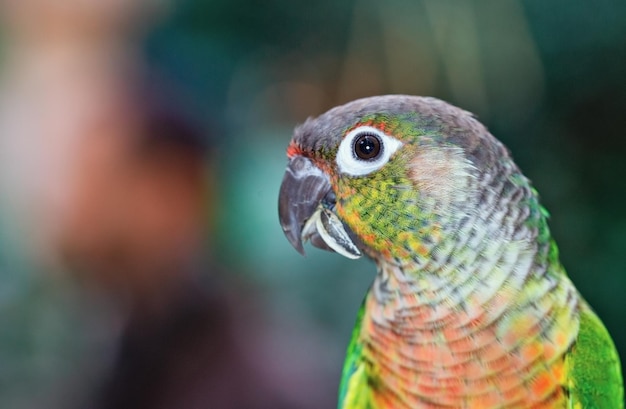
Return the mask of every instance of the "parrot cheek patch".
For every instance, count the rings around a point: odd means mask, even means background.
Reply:
[[[462,149],[457,147],[439,147],[424,147],[419,150],[409,164],[409,177],[415,184],[421,195],[435,201],[440,206],[447,208],[454,203],[466,202],[471,197],[471,181],[474,177],[473,171],[474,167],[469,160],[464,157]]]

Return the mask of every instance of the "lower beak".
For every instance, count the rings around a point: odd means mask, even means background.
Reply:
[[[334,195],[327,175],[309,159],[302,156],[294,156],[289,162],[280,188],[279,199],[279,218],[284,234],[296,250],[304,255],[303,241],[309,240],[316,247],[337,252],[349,258],[357,258],[362,255],[347,233],[344,225],[330,208],[334,206]]]

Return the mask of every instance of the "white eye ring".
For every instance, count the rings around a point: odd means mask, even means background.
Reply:
[[[354,176],[362,176],[368,174],[381,168],[388,162],[391,156],[402,146],[402,142],[384,133],[378,129],[370,126],[362,126],[354,129],[347,134],[340,144],[337,152],[336,161],[340,172]],[[358,138],[364,135],[368,135],[376,137],[380,143],[380,152],[374,157],[370,159],[363,159],[358,157],[355,151],[355,144]]]

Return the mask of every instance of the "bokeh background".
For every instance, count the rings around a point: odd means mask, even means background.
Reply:
[[[438,96],[475,113],[511,150],[521,168],[534,182],[552,215],[551,226],[570,277],[605,322],[624,358],[626,347],[626,1],[518,0],[463,1],[427,0],[212,1],[122,0],[0,0],[0,408],[334,408],[344,352],[360,302],[375,272],[368,261],[353,262],[309,247],[306,260],[297,254],[282,235],[277,218],[277,193],[286,161],[284,151],[295,124],[354,98],[388,92]]]

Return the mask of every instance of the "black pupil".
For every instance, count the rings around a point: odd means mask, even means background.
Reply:
[[[372,159],[376,157],[380,152],[381,148],[380,144],[380,140],[374,135],[365,134],[358,137],[355,143],[355,152],[358,157],[362,159]]]

